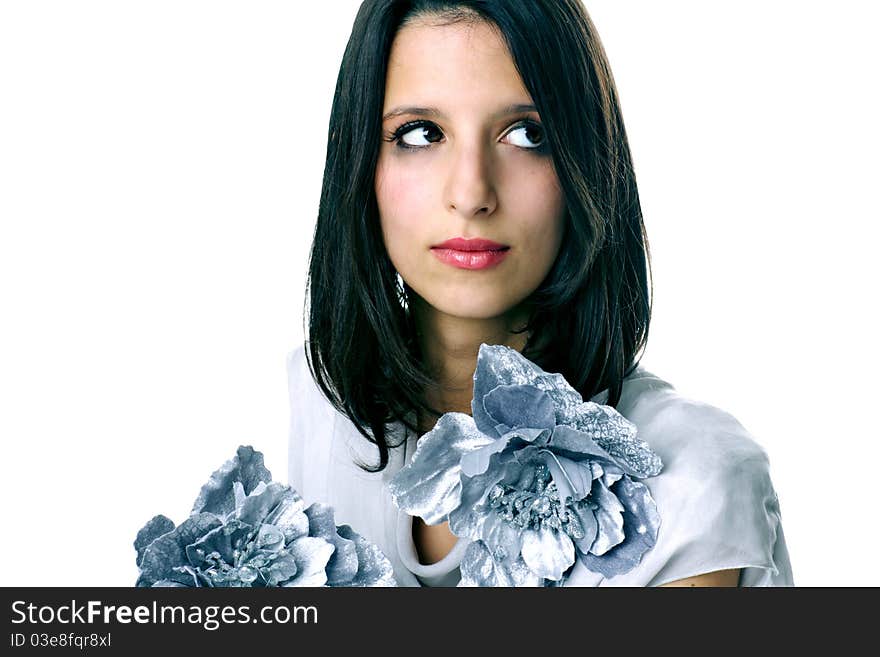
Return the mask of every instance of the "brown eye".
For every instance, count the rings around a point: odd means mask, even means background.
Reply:
[[[532,122],[523,122],[507,133],[507,136],[515,135],[514,145],[524,148],[531,149],[537,149],[544,145],[544,132],[541,126]]]
[[[414,149],[425,148],[442,139],[442,132],[433,123],[422,121],[417,121],[404,124],[394,132],[394,139],[400,148]]]

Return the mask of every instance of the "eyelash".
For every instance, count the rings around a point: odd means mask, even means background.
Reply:
[[[414,151],[425,150],[431,146],[411,146],[402,141],[402,136],[420,127],[440,129],[433,122],[425,120],[416,120],[407,122],[398,127],[385,141],[394,143],[397,148],[406,151]],[[532,120],[520,120],[507,134],[518,128],[527,127],[536,127],[541,131],[542,139],[539,144],[531,148],[525,147],[517,147],[527,151],[533,151],[540,154],[546,153],[547,149],[547,141],[543,131],[543,125]]]

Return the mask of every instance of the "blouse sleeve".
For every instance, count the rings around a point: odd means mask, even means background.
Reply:
[[[735,418],[716,407],[682,397],[670,386],[643,382],[646,388],[635,403],[628,405],[626,415],[637,427],[639,434],[661,458],[664,467],[658,475],[640,481],[648,487],[656,504],[660,522],[656,542],[631,571],[606,579],[575,564],[572,586],[657,586],[677,580],[726,569],[741,569],[739,586],[793,586],[792,572],[782,527],[779,501],[770,478],[770,466],[767,454]]]
[[[705,471],[699,481],[690,480],[688,491],[679,491],[678,500],[664,495],[661,517],[665,525],[666,541],[657,544],[667,553],[667,561],[651,583],[656,585],[714,571],[741,568],[740,586],[790,585],[790,569],[784,547],[779,502],[769,477],[769,464],[765,456],[756,454],[748,457],[734,458]]]
[[[664,470],[654,478],[645,481],[657,502],[661,523],[653,560],[656,570],[650,576],[649,585],[659,585],[676,580],[725,569],[742,569],[739,586],[793,586],[792,574],[782,527],[779,500],[771,480],[769,459],[765,451],[731,415],[706,404],[678,398],[656,418],[651,433],[662,432],[667,440],[661,441]]]

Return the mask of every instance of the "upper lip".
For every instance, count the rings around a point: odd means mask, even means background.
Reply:
[[[462,251],[480,251],[508,249],[509,246],[495,242],[491,240],[479,238],[469,239],[458,237],[434,245],[430,248],[444,248]]]

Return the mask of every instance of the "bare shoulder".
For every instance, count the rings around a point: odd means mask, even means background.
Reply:
[[[737,587],[739,582],[740,573],[740,569],[726,569],[698,575],[677,580],[660,585],[662,587]]]

